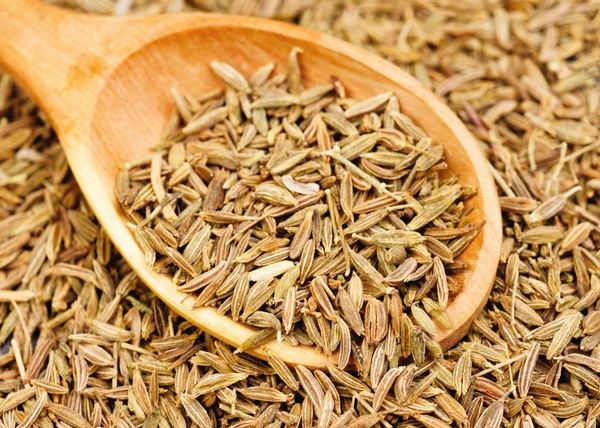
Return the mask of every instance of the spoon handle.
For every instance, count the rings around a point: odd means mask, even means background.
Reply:
[[[77,73],[77,69],[100,74],[106,63],[97,56],[108,27],[100,23],[104,19],[76,13],[46,4],[38,0],[0,0],[0,68],[10,73],[20,85],[27,89],[39,105],[47,112],[60,112],[66,109],[65,91],[72,87],[78,87],[81,73]]]
[[[16,82],[26,90],[47,115],[60,136],[72,129],[75,121],[84,116],[106,79],[118,64],[129,55],[157,38],[190,24],[189,14],[174,14],[166,16],[140,17],[109,17],[79,13],[47,4],[40,0],[0,0],[0,68],[12,75]],[[207,18],[208,14],[194,13],[193,26],[199,26],[215,21],[214,17]]]

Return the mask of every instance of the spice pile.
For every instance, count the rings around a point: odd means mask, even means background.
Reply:
[[[600,90],[597,86],[600,25],[600,5],[592,2],[543,1],[475,2],[438,0],[430,3],[373,1],[206,1],[197,1],[196,6],[212,11],[256,14],[290,20],[344,38],[396,62],[443,97],[471,129],[486,152],[502,198],[504,233],[502,258],[491,300],[465,339],[444,354],[386,371],[374,387],[370,378],[364,380],[331,366],[327,371],[288,370],[274,359],[265,364],[208,337],[175,315],[145,289],[114,250],[83,201],[49,127],[30,100],[15,89],[8,75],[0,77],[0,341],[8,352],[0,356],[0,423],[4,426],[52,426],[53,421],[76,427],[99,426],[272,426],[456,426],[593,427],[600,412],[600,380],[599,231],[600,222],[598,134]],[[68,3],[93,12],[154,13],[183,8],[180,1],[76,0]]]
[[[258,347],[277,337],[294,345],[316,346],[328,355],[339,349],[338,367],[345,368],[352,354],[359,375],[377,385],[379,377],[410,355],[421,364],[425,358],[425,346],[441,354],[440,346],[431,338],[435,331],[434,319],[443,328],[452,328],[452,322],[443,311],[460,286],[445,270],[460,271],[466,266],[455,259],[477,235],[481,225],[469,225],[464,201],[476,190],[457,183],[456,177],[439,177],[446,170],[442,146],[434,144],[409,117],[401,113],[398,98],[389,92],[361,101],[348,98],[341,82],[303,89],[297,48],[290,53],[288,73],[273,76],[274,64],[259,68],[248,81],[230,65],[212,61],[211,66],[227,85],[225,93],[217,89],[197,98],[172,90],[176,107],[164,136],[153,155],[128,163],[119,175],[116,192],[148,262],[160,273],[172,275],[178,289],[195,297],[194,307],[217,306],[220,313],[261,329],[239,347],[238,352]],[[407,306],[419,330],[403,312]]]

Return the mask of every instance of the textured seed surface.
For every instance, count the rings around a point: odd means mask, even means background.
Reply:
[[[461,287],[450,274],[449,267],[481,229],[469,224],[470,198],[477,189],[457,183],[447,170],[443,147],[435,143],[403,112],[394,92],[385,92],[360,101],[340,96],[342,82],[306,89],[302,77],[303,51],[294,48],[289,56],[288,73],[272,81],[261,75],[272,69],[266,66],[249,79],[229,64],[213,60],[210,65],[226,86],[221,95],[192,97],[174,88],[175,122],[170,124],[149,165],[143,160],[127,164],[116,191],[133,230],[141,231],[140,243],[156,271],[172,275],[174,287],[195,297],[194,307],[213,306],[231,318],[259,329],[234,352],[239,353],[259,348],[271,339],[316,347],[329,356],[337,351],[339,367],[345,368],[353,358],[365,358],[359,373],[376,385],[388,368],[397,364],[399,355],[395,348],[402,339],[397,305],[410,308],[414,329],[405,330],[409,338],[421,330],[423,344],[430,343],[430,354],[437,357],[440,351],[433,338],[438,328],[451,328],[452,323],[444,311]],[[102,269],[94,269],[95,277],[80,266],[55,265],[50,272],[97,281],[99,287],[107,287]],[[464,233],[426,236],[425,229],[433,223],[439,230],[468,230]],[[356,305],[349,291],[359,279],[364,286],[360,293],[365,304]],[[390,319],[389,294],[399,297],[393,310],[394,328]],[[562,196],[560,209],[566,205],[567,196]]]
[[[332,366],[324,373],[338,393],[340,402],[321,373],[312,375],[324,393],[320,411],[315,408],[294,371],[256,360],[202,333],[171,311],[142,285],[112,246],[82,197],[47,120],[7,74],[0,74],[0,403],[1,426],[116,426],[173,427],[208,426],[318,426],[327,419],[330,427],[367,426],[577,427],[596,426],[598,415],[600,320],[597,297],[600,166],[598,137],[597,6],[590,1],[394,3],[368,0],[350,2],[287,0],[262,1],[53,0],[57,4],[97,14],[152,14],[193,9],[283,19],[335,35],[394,62],[444,98],[483,147],[500,194],[504,221],[501,263],[490,301],[465,338],[442,355],[417,329],[409,310],[416,301],[437,324],[437,283],[431,267],[415,282],[403,282],[404,292],[389,294],[355,273],[338,283],[346,268],[340,241],[342,234],[351,250],[375,264],[395,268],[407,258],[424,256],[420,246],[363,250],[353,233],[365,238],[410,223],[417,214],[390,195],[376,193],[377,182],[408,181],[408,170],[416,171],[406,189],[389,189],[396,198],[424,198],[434,191],[436,164],[421,172],[441,154],[422,137],[419,117],[393,94],[384,105],[361,105],[336,77],[312,87],[303,84],[303,52],[294,53],[288,99],[289,107],[251,109],[256,99],[282,95],[289,69],[268,64],[252,73],[239,73],[246,83],[226,72],[224,86],[201,95],[174,88],[173,111],[155,148],[161,156],[160,185],[167,196],[158,202],[151,182],[152,156],[129,164],[136,174],[118,176],[118,200],[141,211],[140,229],[134,232],[149,265],[166,257],[165,249],[174,244],[199,277],[223,260],[237,259],[271,234],[295,235],[310,205],[317,209],[307,251],[299,278],[308,285],[316,272],[329,278],[326,291],[334,309],[356,335],[339,303],[343,289],[362,318],[369,298],[380,293],[393,329],[380,344],[351,344],[348,372]],[[445,265],[450,293],[455,290],[454,273],[461,269],[459,254],[478,227],[456,219],[463,207],[459,199],[440,218],[415,231],[442,242],[452,254],[428,238],[421,244]],[[308,344],[316,337],[333,352],[341,350],[344,333],[323,321],[305,288],[297,287],[298,302],[306,300],[307,306],[290,304],[293,330],[281,339]],[[263,172],[238,173],[257,161],[276,177],[271,184],[287,189],[299,203],[268,209],[271,219],[249,220],[263,215],[246,211]],[[372,150],[350,161],[377,180],[368,181],[330,157],[331,174],[315,153],[349,145],[358,137],[394,127],[404,135],[386,133]],[[268,242],[237,269],[226,269],[237,279],[289,247],[291,240]],[[193,399],[194,386],[215,373],[247,373],[246,379]],[[214,297],[207,285],[196,291],[206,306],[231,293],[237,284],[216,278]],[[471,377],[466,394],[454,383],[457,362],[471,349]],[[274,388],[290,397],[285,403],[251,399],[241,393],[251,388]],[[278,331],[274,320],[283,302],[273,298],[274,312],[259,310],[246,319]],[[339,207],[339,223],[332,222],[323,192],[328,187]],[[383,393],[371,387],[383,388],[398,366],[402,371],[375,411]],[[165,261],[156,267],[166,274],[186,279]],[[268,164],[262,152],[273,146],[280,155]],[[353,107],[372,111],[346,119],[344,113]],[[344,176],[352,183],[351,220]],[[237,248],[229,255],[229,242],[218,242],[225,233]],[[347,149],[358,153],[366,147],[356,143]],[[178,218],[169,224],[171,207]],[[303,318],[314,325],[305,331]],[[214,173],[215,165],[229,174]]]

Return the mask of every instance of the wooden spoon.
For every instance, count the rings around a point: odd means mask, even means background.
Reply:
[[[52,122],[73,172],[90,206],[120,252],[148,287],[174,310],[213,336],[235,346],[241,345],[255,330],[216,313],[214,308],[191,309],[192,300],[176,290],[170,279],[154,272],[144,262],[143,256],[126,224],[114,192],[117,172],[124,163],[144,156],[159,139],[173,106],[169,89],[175,87],[187,93],[199,94],[223,85],[207,65],[212,60],[227,62],[246,74],[269,62],[276,63],[279,71],[286,69],[288,54],[295,45],[302,48],[303,78],[307,85],[328,83],[331,76],[337,76],[350,91],[350,96],[361,99],[391,90],[398,96],[402,109],[437,142],[444,146],[449,169],[459,175],[460,182],[476,186],[479,192],[470,200],[473,205],[472,222],[487,221],[482,231],[459,259],[469,267],[457,278],[464,287],[445,311],[454,324],[451,330],[438,329],[435,337],[445,349],[459,341],[486,303],[495,275],[501,244],[501,217],[495,186],[482,152],[463,124],[446,106],[419,82],[385,60],[335,38],[290,24],[255,18],[199,14],[183,14],[149,17],[110,18],[74,13],[33,0],[0,0],[0,63],[32,96]],[[314,348],[301,346],[294,347],[274,341],[251,353],[264,358],[266,348],[290,364],[317,368],[336,361]]]

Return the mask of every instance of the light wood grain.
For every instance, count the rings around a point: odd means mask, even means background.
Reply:
[[[169,278],[157,274],[145,265],[142,254],[125,224],[123,215],[114,196],[115,179],[120,166],[147,153],[151,145],[158,141],[172,107],[169,89],[175,87],[187,93],[200,94],[221,84],[207,64],[212,60],[224,61],[248,74],[265,63],[275,62],[280,72],[285,69],[290,48],[301,46],[303,74],[307,85],[326,83],[333,75],[342,80],[353,97],[364,98],[386,91],[394,91],[400,100],[402,109],[437,142],[443,144],[450,170],[458,174],[462,183],[475,185],[479,192],[470,200],[474,205],[471,221],[487,220],[483,230],[460,258],[469,268],[458,277],[464,288],[445,310],[455,326],[451,331],[437,330],[436,339],[446,348],[458,342],[485,304],[490,292],[499,258],[501,238],[501,218],[496,190],[485,159],[475,141],[461,122],[441,101],[415,79],[381,58],[334,38],[289,24],[255,18],[194,14],[184,14],[144,18],[103,18],[67,12],[34,0],[0,0],[0,66],[11,73],[31,94],[50,119],[59,137],[72,170],[92,209],[120,252],[149,288],[177,312],[217,338],[234,345],[242,343],[254,330],[217,313],[213,308],[191,309],[192,300],[176,290]],[[266,346],[289,364],[316,368],[335,361],[310,347],[293,347],[273,341]],[[253,354],[265,358],[264,349],[258,349]]]

